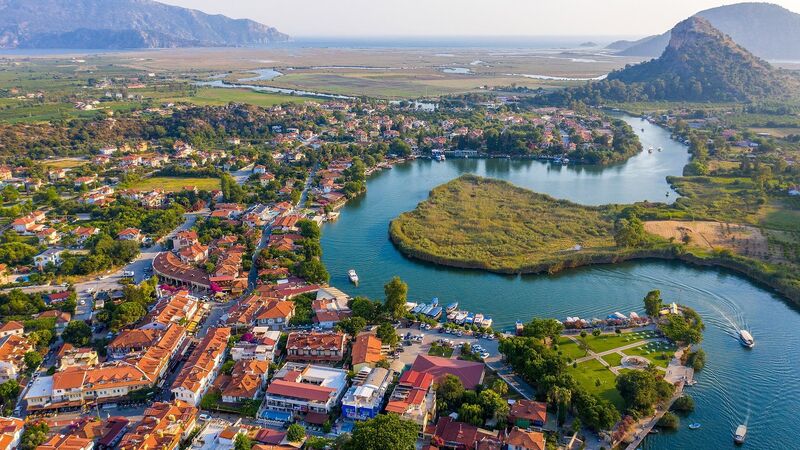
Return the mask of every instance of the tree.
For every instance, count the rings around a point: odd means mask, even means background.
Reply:
[[[380,414],[374,418],[366,421],[356,423],[350,442],[345,445],[345,450],[415,450],[419,427],[416,423],[402,419],[397,414]]]
[[[351,336],[356,336],[360,332],[366,327],[367,323],[365,319],[361,317],[349,317],[342,320],[337,323],[336,327],[340,330]]]
[[[0,384],[0,402],[3,406],[3,414],[10,415],[11,411],[15,405],[21,389],[17,381],[12,379]]]
[[[352,299],[349,304],[349,307],[355,317],[362,317],[367,320],[368,323],[374,321],[378,318],[379,312],[380,304],[372,301],[368,298],[359,296]]]
[[[316,222],[310,220],[304,219],[298,221],[296,225],[297,225],[300,230],[300,234],[306,239],[315,240],[319,240],[321,233],[320,229]]]
[[[235,441],[234,450],[249,450],[253,447],[253,443],[251,439],[245,434],[237,434]]]
[[[330,276],[326,268],[322,262],[315,258],[315,259],[306,260],[300,263],[297,267],[297,274],[308,282],[311,283],[317,283],[321,284],[329,282]]]
[[[619,247],[627,247],[629,248],[641,246],[647,242],[647,237],[642,221],[636,217],[632,217],[628,219],[621,219],[616,222],[614,237],[616,242]]]
[[[399,337],[393,325],[387,322],[385,322],[378,326],[376,333],[376,336],[381,340],[382,344],[392,347],[396,346],[399,342]]]
[[[699,371],[703,369],[706,361],[706,354],[703,349],[698,349],[697,351],[689,353],[687,360],[687,365],[691,367],[696,371]]]
[[[655,375],[651,372],[647,370],[636,370],[623,373],[616,378],[616,386],[622,397],[625,401],[628,410],[634,414],[641,415],[648,415],[651,413],[653,406],[659,398],[659,392],[657,389],[657,381]]]
[[[675,414],[671,412],[667,412],[662,417],[657,423],[658,427],[670,429],[674,430],[678,428],[680,423],[679,417]]]
[[[566,415],[567,405],[571,403],[572,393],[569,389],[558,386],[554,386],[548,393],[548,400],[552,403],[556,405],[557,411],[557,418],[559,426],[563,425]]]
[[[19,448],[21,450],[34,450],[46,440],[49,432],[49,427],[46,422],[41,421],[26,425],[21,437]]]
[[[547,337],[555,341],[563,330],[563,325],[558,321],[554,319],[546,319],[534,318],[528,323],[524,325],[522,334],[523,336],[534,337],[538,339],[543,339]]]
[[[408,285],[397,276],[395,276],[384,286],[384,290],[386,298],[385,307],[391,317],[397,319],[403,317],[406,312],[406,306],[408,289]]]
[[[3,188],[2,195],[4,202],[16,202],[19,198],[19,191],[11,185],[8,185]]]
[[[465,403],[460,406],[458,410],[459,421],[477,426],[483,425],[484,421],[483,410],[481,405],[473,404],[469,404]]]
[[[686,394],[677,399],[672,405],[670,409],[677,411],[692,412],[695,408],[695,403],[692,397]]]
[[[658,317],[662,304],[661,294],[660,290],[653,290],[648,293],[644,299],[644,305],[647,315],[654,318]]]
[[[407,156],[411,155],[412,151],[411,147],[406,142],[399,139],[394,139],[389,146],[389,152],[401,156]]]
[[[24,360],[26,367],[29,372],[32,372],[36,370],[42,362],[43,358],[41,354],[37,352],[33,351],[29,351],[24,354]]]
[[[291,442],[302,442],[306,437],[306,431],[304,427],[298,424],[291,424],[287,430],[287,436],[286,434],[287,439]]]
[[[66,342],[78,347],[83,347],[88,345],[91,339],[92,333],[91,328],[83,321],[70,321],[62,334],[62,339]]]
[[[454,410],[460,405],[465,389],[460,379],[452,374],[447,374],[435,386],[437,402],[441,405],[440,409],[447,410]]]

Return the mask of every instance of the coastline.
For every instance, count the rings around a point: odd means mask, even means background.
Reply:
[[[537,264],[517,269],[507,268],[492,268],[475,261],[462,261],[434,256],[414,249],[399,241],[392,231],[390,223],[389,238],[395,247],[406,257],[438,265],[460,269],[477,270],[506,275],[540,274],[545,273],[553,275],[566,270],[595,265],[609,265],[638,260],[652,260],[679,261],[696,266],[722,268],[742,276],[782,296],[795,306],[800,306],[800,289],[785,283],[769,274],[752,266],[756,262],[742,258],[732,258],[721,256],[714,256],[706,258],[684,251],[679,247],[672,246],[663,248],[635,249],[604,253],[580,253],[550,262]]]

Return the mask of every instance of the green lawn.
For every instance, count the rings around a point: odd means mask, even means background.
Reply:
[[[566,337],[561,337],[558,342],[559,350],[563,356],[573,360],[586,356],[586,352],[578,347],[577,343]]]
[[[666,368],[668,365],[674,354],[677,349],[674,345],[670,344],[666,345],[659,345],[651,344],[648,346],[642,346],[631,349],[625,350],[624,353],[629,356],[640,356],[648,359],[654,365]],[[666,359],[661,355],[666,353]]]
[[[598,395],[602,398],[611,401],[621,412],[624,408],[624,401],[615,386],[615,375],[609,370],[602,365],[599,361],[593,359],[580,364],[575,368],[569,366],[568,370],[572,375],[578,384],[590,393]],[[601,382],[597,386],[597,380]]]
[[[618,353],[612,353],[602,357],[603,360],[607,362],[610,366],[615,367],[620,365],[622,357],[623,356]]]
[[[435,343],[432,344],[428,354],[432,356],[436,356],[440,357],[449,358],[453,355],[453,348],[441,345]]]
[[[587,341],[590,349],[597,353],[603,352],[629,344],[636,341],[630,333],[625,333],[621,334],[603,334],[596,337],[591,335],[587,336]]]
[[[128,187],[130,188],[144,190],[152,190],[157,188],[162,189],[167,192],[177,192],[182,190],[186,186],[193,186],[200,190],[216,190],[220,189],[220,180],[216,178],[203,178],[181,177],[151,177],[140,180]]]

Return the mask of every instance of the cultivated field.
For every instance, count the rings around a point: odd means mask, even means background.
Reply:
[[[220,189],[220,180],[216,178],[164,177],[152,177],[143,179],[129,186],[129,188],[147,191],[157,189],[161,189],[167,192],[176,192],[184,190],[184,187],[194,186],[199,190],[216,190]]]
[[[722,222],[704,221],[687,221],[665,220],[663,221],[651,221],[645,222],[645,230],[650,233],[655,234],[666,239],[673,239],[677,242],[684,242],[691,246],[701,248],[705,250],[727,249],[741,255],[763,259],[770,254],[768,240],[757,227]]]

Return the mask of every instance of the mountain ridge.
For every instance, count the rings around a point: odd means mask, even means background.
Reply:
[[[740,45],[746,48],[758,57],[775,60],[800,59],[800,15],[778,5],[767,3],[746,2],[730,5],[722,6],[701,11],[694,15],[708,20],[713,26],[731,37]],[[670,31],[661,34],[650,36],[634,41],[617,41],[606,47],[611,50],[617,50],[619,56],[639,56],[658,57],[669,43]]]
[[[211,15],[195,10],[168,5],[151,0],[0,0],[0,48],[98,48],[102,49],[248,46],[261,45],[288,40],[288,36],[274,28],[248,19],[234,19],[221,15]]]

